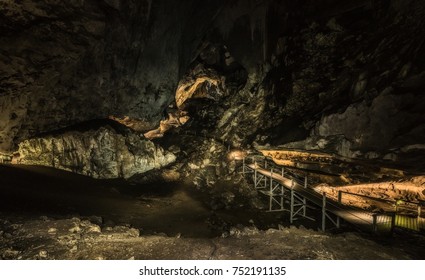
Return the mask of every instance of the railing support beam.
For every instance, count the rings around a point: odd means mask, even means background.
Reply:
[[[322,203],[322,231],[325,231],[326,229],[326,194],[327,193],[323,192]]]

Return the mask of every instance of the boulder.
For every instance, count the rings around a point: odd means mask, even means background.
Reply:
[[[68,131],[58,135],[52,135],[28,139],[20,143],[17,153],[17,163],[22,164],[47,166],[65,170],[92,177],[105,179],[112,178],[125,178],[167,165],[175,161],[175,155],[162,149],[161,147],[129,130],[124,133],[119,133],[114,129],[107,125],[92,130],[84,131]]]

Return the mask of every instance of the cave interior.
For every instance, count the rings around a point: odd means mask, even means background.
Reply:
[[[420,0],[207,0],[87,0],[53,1],[0,1],[0,259],[425,259],[425,253],[425,110],[425,3]]]

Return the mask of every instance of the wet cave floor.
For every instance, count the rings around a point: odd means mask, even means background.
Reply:
[[[301,222],[289,227],[287,213],[270,213],[244,206],[211,210],[208,193],[198,191],[192,186],[177,183],[142,185],[132,185],[123,180],[97,180],[67,172],[43,167],[2,165],[0,169],[0,240],[0,258],[7,259],[49,258],[60,259],[132,259],[204,259],[208,258],[235,259],[241,258],[268,259],[425,259],[424,240],[420,235],[408,240],[402,237],[398,239],[388,238],[373,240],[354,232],[349,228],[338,232],[322,233],[316,230],[318,226],[312,222]],[[114,242],[95,247],[94,242]],[[157,250],[147,250],[144,246],[154,246]],[[142,245],[137,254],[132,251]],[[224,251],[220,255],[220,248],[227,247]],[[39,249],[48,246],[50,250]],[[333,243],[333,238],[340,240]],[[57,253],[46,253],[53,250]],[[352,250],[345,249],[352,246]]]

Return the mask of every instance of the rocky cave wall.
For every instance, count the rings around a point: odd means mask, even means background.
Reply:
[[[421,96],[425,89],[424,79],[424,34],[424,5],[419,1],[348,1],[337,3],[332,1],[314,2],[305,1],[292,3],[270,2],[266,10],[264,58],[256,69],[247,67],[248,79],[245,87],[224,102],[227,106],[217,124],[216,134],[236,146],[247,144],[275,146],[305,150],[317,150],[339,155],[348,159],[377,160],[422,172],[425,167],[423,163],[425,133],[424,128],[425,115],[423,111],[425,101]],[[243,58],[240,63],[245,66]]]
[[[335,1],[331,0],[311,1],[260,0],[244,1],[128,1],[73,1],[69,2],[24,0],[0,2],[1,53],[0,58],[0,151],[4,153],[15,151],[19,142],[46,132],[88,120],[114,117],[128,123],[136,120],[138,133],[157,127],[175,101],[175,93],[180,81],[186,81],[188,88],[201,77],[214,78],[214,83],[200,85],[195,94],[201,99],[188,107],[192,120],[184,125],[184,129],[200,132],[233,146],[268,145],[302,149],[316,149],[348,157],[417,162],[413,155],[420,155],[424,147],[424,99],[420,97],[424,89],[424,4],[417,0]],[[215,82],[214,94],[210,91]]]
[[[20,141],[37,134],[88,120],[107,118],[112,115],[121,118],[128,116],[139,120],[143,129],[153,128],[162,117],[164,109],[172,101],[180,70],[187,64],[193,48],[183,45],[183,35],[193,34],[191,38],[196,38],[197,26],[187,26],[187,17],[195,7],[194,1],[97,1],[37,1],[26,0],[22,1],[1,1],[0,6],[1,53],[0,58],[0,152],[12,152]]]

